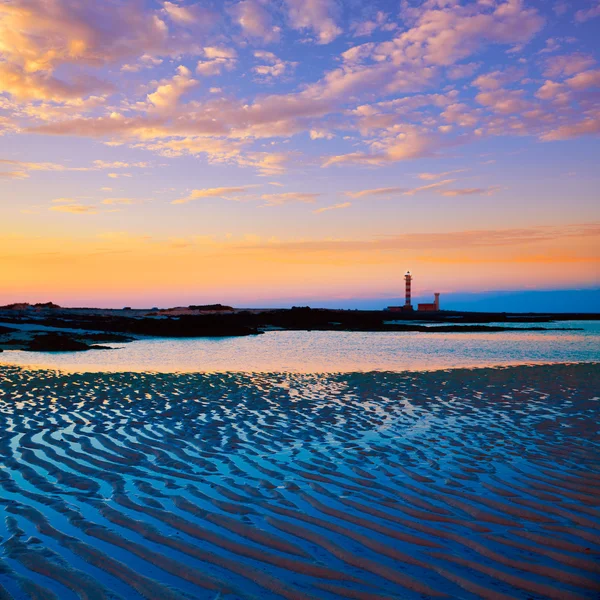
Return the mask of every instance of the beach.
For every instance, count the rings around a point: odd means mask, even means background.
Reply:
[[[72,599],[77,598],[319,599],[528,598],[598,598],[600,574],[600,439],[598,434],[600,363],[583,363],[407,372],[279,373],[227,373],[72,372],[0,365],[0,498],[4,517],[0,522],[0,598]]]

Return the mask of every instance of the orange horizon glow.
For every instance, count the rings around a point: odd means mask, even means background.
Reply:
[[[415,274],[414,294],[500,290],[582,288],[597,277],[597,258],[595,251],[600,236],[595,230],[585,227],[559,231],[535,228],[527,233],[519,230],[520,242],[511,242],[512,231],[489,231],[426,235],[426,243],[439,248],[421,248],[423,240],[417,235],[400,237],[382,245],[380,240],[342,241],[270,241],[251,236],[241,239],[156,240],[121,234],[99,236],[94,239],[31,238],[16,236],[0,242],[0,264],[4,279],[0,303],[50,301],[69,306],[86,304],[95,306],[132,304],[145,306],[158,303],[184,304],[234,301],[251,305],[276,299],[390,297],[402,295],[404,271],[408,268]],[[465,253],[465,243],[472,247]]]
[[[600,128],[600,59],[597,41],[598,11],[566,2],[544,3],[527,0],[382,0],[343,2],[336,0],[233,0],[223,3],[204,0],[14,0],[0,4],[0,304],[22,301],[104,305],[212,303],[257,304],[289,299],[394,297],[402,294],[402,275],[407,268],[415,273],[415,294],[600,287],[600,178],[597,165]]]

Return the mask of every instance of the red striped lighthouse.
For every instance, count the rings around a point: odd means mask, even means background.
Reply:
[[[411,287],[412,277],[409,270],[404,276],[405,280],[405,303],[404,307],[407,309],[412,309],[411,296]]]

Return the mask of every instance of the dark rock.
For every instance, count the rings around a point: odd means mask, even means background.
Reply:
[[[102,342],[115,343],[124,343],[134,341],[135,338],[115,333],[90,333],[85,335],[86,341]]]
[[[26,350],[38,352],[59,352],[82,351],[93,349],[109,349],[108,347],[93,345],[89,345],[84,342],[78,340],[68,334],[58,333],[47,333],[49,334],[37,335],[26,345]]]
[[[234,311],[233,307],[225,305],[220,304],[200,305],[189,305],[189,309],[195,310],[208,311]]]

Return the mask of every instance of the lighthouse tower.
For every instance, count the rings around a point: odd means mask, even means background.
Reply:
[[[412,277],[410,271],[407,271],[404,277],[405,279],[405,301],[404,310],[412,310],[411,293],[411,287]]]

